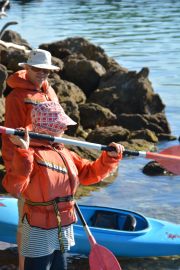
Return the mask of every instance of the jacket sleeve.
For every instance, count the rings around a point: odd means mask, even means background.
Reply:
[[[5,118],[5,123],[8,127],[17,128],[23,126],[25,126],[26,122],[27,115],[26,114],[27,112],[26,107],[24,101],[24,96],[21,92],[21,95],[17,93],[19,92],[14,90],[6,97],[5,105],[5,109],[6,113]]]
[[[23,97],[16,94],[14,90],[7,96],[5,104],[5,123],[4,125],[9,128],[15,128],[24,127],[26,126],[25,119],[27,118],[26,114],[27,114],[25,106],[24,107]],[[2,155],[5,165],[7,171],[9,169],[11,165],[14,147],[14,146],[9,139],[9,136],[5,134],[2,134]]]
[[[4,188],[15,197],[19,197],[19,195],[25,191],[30,181],[30,176],[33,169],[34,154],[34,150],[30,149],[26,150],[24,149],[16,148],[15,150],[14,148],[14,153],[11,165],[11,167],[6,174],[3,179],[2,183]]]
[[[120,160],[122,159],[122,155],[120,154],[117,158],[109,157],[106,152],[102,152],[101,156],[96,160],[95,161],[91,161],[82,158],[75,153],[71,152],[75,163],[78,170],[78,174],[80,183],[84,185],[90,185],[99,182],[109,175],[112,171],[116,169]]]

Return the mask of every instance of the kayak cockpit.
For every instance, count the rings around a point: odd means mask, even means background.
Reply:
[[[91,226],[94,227],[106,228],[110,229],[130,231],[135,231],[137,223],[136,219],[133,214],[128,214],[120,217],[119,213],[107,211],[100,210],[96,210],[91,219]],[[122,218],[121,219],[121,220],[118,219]],[[120,227],[121,224],[121,229]]]
[[[138,213],[127,210],[119,209],[115,209],[109,210],[112,208],[110,208],[102,207],[92,207],[90,206],[86,207],[84,211],[83,210],[83,206],[81,206],[81,209],[88,225],[88,226],[93,227],[108,229],[127,231],[141,231],[149,228],[149,226],[148,222],[145,217],[141,215]]]

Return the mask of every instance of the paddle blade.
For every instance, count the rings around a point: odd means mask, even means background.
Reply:
[[[89,258],[90,270],[122,270],[116,258],[111,251],[110,251],[104,247],[96,243],[92,246],[92,247]]]
[[[180,158],[180,145],[175,145],[177,146],[174,146],[167,148],[160,152],[161,153],[167,155],[179,156]]]
[[[147,153],[146,157],[152,159],[156,160],[158,163],[162,165],[162,167],[163,167],[170,172],[174,173],[172,174],[180,175],[180,146],[172,146],[174,147],[170,147],[164,150],[159,153],[157,153],[147,152]]]

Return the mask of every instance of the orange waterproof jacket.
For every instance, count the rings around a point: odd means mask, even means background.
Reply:
[[[102,152],[101,156],[97,160],[93,162],[82,158],[75,153],[61,146],[56,147],[56,152],[53,147],[47,144],[46,146],[39,145],[28,150],[17,148],[15,149],[11,168],[6,174],[3,180],[3,185],[7,191],[13,195],[21,195],[26,199],[32,202],[47,202],[58,197],[64,197],[75,194],[79,182],[84,185],[88,185],[96,183],[100,181],[105,177],[113,170],[117,167],[118,163],[122,156],[120,155],[116,158],[109,157],[106,152]],[[25,214],[31,226],[35,226],[46,229],[57,227],[57,221],[53,206],[32,206],[25,203],[24,208],[24,216]],[[62,226],[72,224],[75,220],[73,201],[58,203],[58,208],[60,212]]]
[[[31,115],[32,105],[41,102],[49,100],[58,101],[56,94],[53,89],[49,85],[47,81],[45,81],[42,87],[42,91],[40,93],[35,87],[27,78],[27,74],[26,70],[22,70],[17,72],[12,75],[7,79],[7,84],[13,89],[6,98],[5,107],[5,126],[11,128],[27,127],[28,126],[31,131]],[[5,163],[6,171],[9,167],[10,166],[13,153],[13,149],[14,145],[10,141],[8,138],[8,135],[4,134],[2,136],[2,153],[3,159]]]

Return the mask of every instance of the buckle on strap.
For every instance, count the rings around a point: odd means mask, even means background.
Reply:
[[[55,203],[64,202],[69,202],[74,200],[74,196],[72,195],[68,195],[70,196],[61,197],[57,197],[53,200],[57,202]]]

